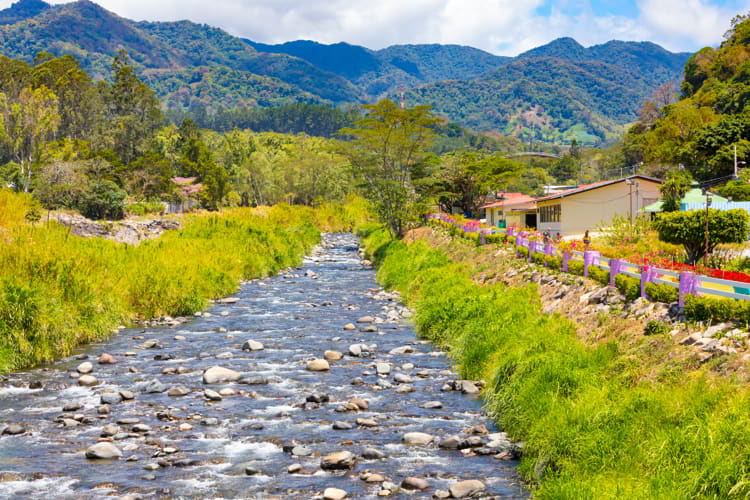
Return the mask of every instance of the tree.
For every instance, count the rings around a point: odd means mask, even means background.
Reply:
[[[354,173],[360,181],[365,197],[371,201],[380,219],[394,236],[402,237],[410,224],[418,218],[420,197],[413,182],[425,175],[425,162],[430,155],[428,149],[434,137],[431,127],[438,122],[431,115],[427,106],[419,106],[404,110],[391,101],[382,99],[378,104],[362,106],[369,114],[356,122],[355,127],[342,129],[340,133],[354,138],[342,152],[350,160]]]
[[[711,209],[686,212],[661,213],[653,224],[658,232],[660,240],[669,243],[682,245],[686,250],[688,263],[693,264],[697,263],[707,252],[712,253],[716,246],[721,243],[741,243],[747,240],[749,216],[747,212],[741,209],[725,211]],[[706,249],[706,218],[708,214],[708,245]]]
[[[666,212],[680,211],[680,204],[682,199],[690,189],[692,184],[693,180],[690,174],[683,170],[675,170],[668,173],[666,181],[660,188],[662,199],[662,210]]]
[[[58,100],[56,94],[43,86],[33,90],[29,87],[23,89],[15,102],[10,102],[6,99],[0,100],[0,114],[4,115],[5,140],[15,161],[21,167],[20,178],[20,184],[17,189],[23,188],[24,192],[28,192],[31,185],[34,162],[38,160],[41,154],[45,141],[52,139],[60,124],[60,118],[58,112]]]
[[[124,218],[125,214],[125,200],[128,194],[119,188],[113,181],[100,181],[92,185],[83,195],[80,208],[83,215],[93,219],[103,219],[118,220]]]
[[[127,164],[134,160],[142,150],[147,139],[151,137],[163,121],[159,102],[154,93],[147,85],[138,78],[125,51],[121,50],[115,58],[112,67],[115,74],[113,85],[103,85],[101,89],[109,117],[112,122],[111,130],[114,150],[118,153],[123,163]]]

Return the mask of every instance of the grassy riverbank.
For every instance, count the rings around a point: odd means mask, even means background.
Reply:
[[[68,354],[76,345],[106,338],[119,324],[126,324],[135,318],[188,315],[204,308],[208,300],[234,293],[241,280],[271,275],[286,267],[298,265],[307,251],[320,240],[319,231],[348,231],[365,216],[364,206],[358,201],[339,207],[329,206],[318,209],[283,206],[255,209],[237,209],[214,215],[187,216],[181,220],[182,228],[134,247],[94,238],[86,239],[71,236],[67,228],[54,224],[29,224],[24,218],[33,205],[31,198],[0,189],[0,349],[0,371],[11,371],[49,361]]]
[[[383,286],[398,289],[416,311],[416,322],[419,334],[449,349],[463,378],[482,378],[489,383],[484,395],[498,426],[526,444],[521,470],[532,486],[535,497],[547,499],[635,499],[746,498],[750,495],[750,393],[745,385],[710,371],[709,367],[667,362],[651,375],[634,376],[643,364],[653,363],[654,339],[627,346],[615,336],[600,342],[583,343],[576,334],[576,325],[560,315],[543,315],[536,285],[509,288],[502,285],[480,286],[471,280],[471,269],[421,241],[409,245],[391,239],[383,230],[367,229],[364,243],[379,265],[378,277]]]

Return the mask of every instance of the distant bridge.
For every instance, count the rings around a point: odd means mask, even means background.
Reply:
[[[542,158],[559,159],[562,157],[556,154],[541,152],[523,152],[517,153],[510,155],[510,157],[535,157]]]

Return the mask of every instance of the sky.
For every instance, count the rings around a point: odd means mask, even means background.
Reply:
[[[573,37],[586,47],[614,39],[633,41],[653,41],[672,51],[694,51],[705,46],[717,45],[735,15],[750,13],[750,0],[209,0],[96,0],[99,4],[123,17],[137,20],[170,21],[186,19],[219,27],[234,35],[272,44],[299,39],[314,40],[323,43],[347,42],[377,49],[395,44],[432,43],[470,45],[498,55],[513,56],[562,36]],[[0,9],[8,6],[15,0],[0,0]],[[56,4],[67,2],[60,0],[46,0]]]

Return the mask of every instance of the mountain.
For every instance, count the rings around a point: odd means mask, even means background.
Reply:
[[[339,104],[372,102],[386,96],[398,99],[401,86],[407,88],[407,103],[431,104],[444,118],[481,130],[500,130],[520,137],[564,142],[575,138],[584,143],[597,143],[622,132],[624,125],[635,120],[641,103],[663,82],[679,80],[688,54],[673,54],[652,43],[614,41],[586,48],[570,38],[562,38],[512,58],[497,56],[475,48],[456,45],[398,45],[376,50],[342,42],[329,45],[303,40],[271,45],[235,37],[220,29],[188,21],[168,22],[135,22],[119,16],[88,0],[52,6],[38,0],[21,0],[0,13],[0,54],[32,63],[37,53],[73,54],[95,78],[110,78],[112,58],[121,49],[127,50],[138,71],[154,88],[169,110],[194,110],[202,107],[267,106],[295,103]]]
[[[245,41],[260,52],[285,54],[301,58],[319,67],[345,77],[364,90],[371,98],[375,98],[387,91],[401,85],[412,86],[449,79],[468,79],[477,77],[508,62],[511,58],[496,56],[476,48],[457,45],[397,45],[376,51],[342,42],[328,45],[310,41],[297,41],[276,45],[267,45],[247,40]]]
[[[19,0],[6,9],[0,11],[0,25],[11,24],[36,16],[44,10],[50,8],[50,5],[40,0]]]

